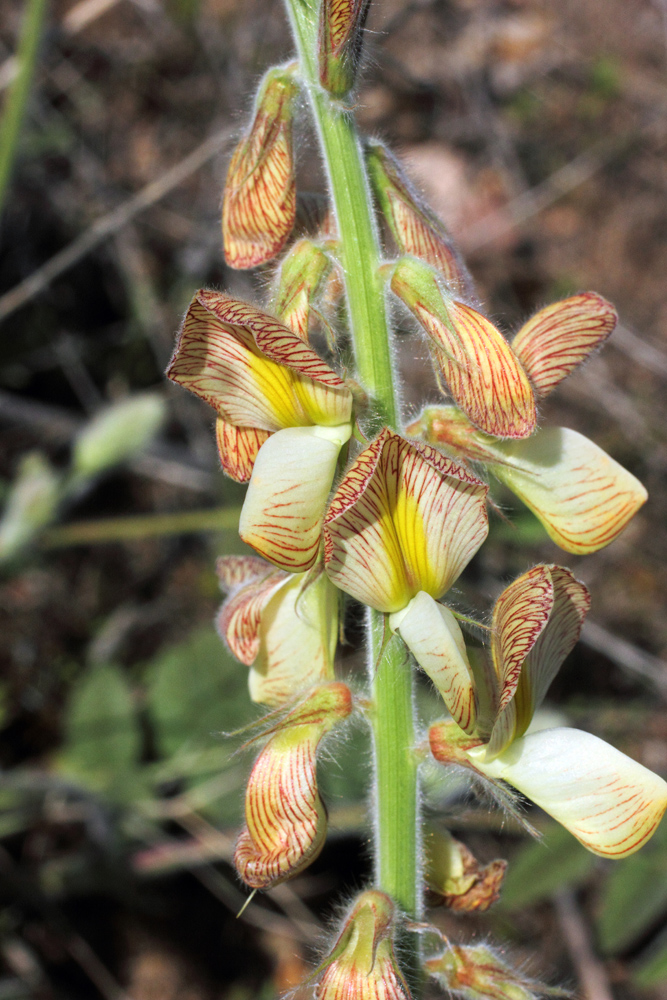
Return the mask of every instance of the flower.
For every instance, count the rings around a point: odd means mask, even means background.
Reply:
[[[512,441],[499,441],[477,429],[455,406],[426,408],[405,432],[440,448],[453,457],[482,463],[523,501],[542,523],[553,541],[566,551],[578,554],[593,553],[613,541],[647,498],[646,490],[638,480],[586,437],[569,428],[548,428],[537,430],[527,439]],[[597,347],[609,336],[616,322],[616,313],[612,306],[595,293],[584,293],[541,309],[515,336],[512,346],[530,377],[537,396],[544,398]]]
[[[520,791],[561,823],[590,850],[605,857],[622,858],[639,849],[651,837],[667,806],[667,782],[591,734],[564,727],[528,733],[533,716],[559,668],[577,640],[590,603],[586,587],[560,566],[538,565],[514,581],[500,596],[494,607],[490,670],[470,668],[459,631],[451,639],[471,674],[477,711],[466,731],[457,721],[435,723],[428,732],[432,755],[440,762],[464,766],[493,783],[501,779]],[[439,687],[449,708],[449,692]]]
[[[239,482],[250,481],[240,520],[240,536],[273,563],[289,572],[304,572],[314,564],[320,547],[321,522],[340,450],[351,435],[352,394],[342,380],[296,333],[255,307],[213,291],[200,290],[194,298],[186,315],[168,376],[209,403],[218,412],[216,431],[223,469]]]
[[[426,869],[430,905],[443,905],[457,912],[484,912],[499,899],[501,886],[507,866],[507,861],[497,859],[483,867],[468,848],[445,829],[439,827],[428,829],[425,841],[427,864]]]
[[[323,88],[338,97],[344,97],[354,86],[361,49],[363,30],[371,0],[321,0],[318,45],[319,77]]]
[[[536,408],[534,394],[527,374],[517,356],[494,325],[476,309],[452,295],[445,285],[437,270],[417,258],[405,257],[392,268],[391,289],[411,311],[426,331],[437,375],[471,422],[489,434],[501,438],[522,438],[532,433],[536,424]]]
[[[343,683],[335,682],[317,686],[269,731],[269,739],[255,762],[247,785],[245,803],[245,826],[236,843],[234,863],[242,880],[252,888],[269,888],[295,875],[309,865],[321,851],[326,835],[326,811],[318,793],[316,778],[316,752],[323,737],[339,722],[349,716],[353,706],[351,692]]]
[[[239,269],[252,268],[270,260],[280,252],[293,228],[296,211],[296,194],[292,142],[292,122],[298,87],[291,66],[270,69],[259,87],[253,123],[235,150],[229,165],[223,200],[222,226],[225,257],[229,266]]]
[[[289,575],[254,556],[227,556],[218,559],[216,568],[222,588],[230,593],[219,612],[217,628],[235,657],[250,667],[249,685],[252,701],[277,706],[288,702],[300,692],[318,682],[333,680],[333,661],[337,641],[338,619],[337,593],[321,570],[305,574]]]
[[[359,895],[346,918],[341,932],[329,956],[322,965],[324,969],[315,991],[315,1000],[410,1000],[410,992],[397,964],[394,949],[394,940],[396,920],[396,908],[390,897],[377,890],[368,890]]]
[[[460,725],[467,730],[474,722],[476,706],[470,668],[461,656],[448,656],[452,633],[442,619],[454,618],[449,610],[436,603],[451,587],[486,537],[488,526],[485,504],[487,487],[458,464],[444,459],[433,448],[412,444],[386,428],[354,461],[331,501],[323,522],[325,570],[335,585],[372,608],[390,614],[389,623],[394,632],[400,625],[401,637],[438,686],[447,690],[446,703]],[[425,646],[433,647],[433,655],[425,658],[421,655]]]

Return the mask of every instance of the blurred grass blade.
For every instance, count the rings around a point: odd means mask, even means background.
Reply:
[[[633,944],[648,930],[661,920],[667,911],[667,853],[663,842],[661,851],[653,850],[645,851],[619,863],[610,872],[604,886],[600,903],[597,925],[598,944],[603,954],[615,954],[624,951]]]
[[[499,906],[507,910],[518,910],[548,899],[556,892],[566,887],[576,887],[588,880],[597,864],[595,856],[590,853],[563,827],[554,824],[550,826],[541,841],[528,844],[515,855],[505,877]]]
[[[77,522],[54,528],[45,532],[42,542],[44,548],[48,549],[79,545],[108,543],[141,539],[151,537],[237,529],[241,509],[237,507],[220,507],[210,509],[179,512],[168,514],[155,514],[99,519]]]
[[[16,153],[22,123],[33,77],[47,4],[47,0],[28,0],[17,55],[19,68],[7,97],[0,124],[0,214],[2,211]]]

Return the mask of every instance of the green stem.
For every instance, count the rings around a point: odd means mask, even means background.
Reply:
[[[358,376],[369,394],[379,422],[396,428],[398,415],[383,282],[379,274],[380,250],[369,185],[351,110],[330,96],[320,85],[317,61],[317,26],[319,5],[311,0],[286,0],[299,54],[301,70],[307,87],[319,133],[339,230],[341,260],[345,276],[346,297]]]
[[[314,0],[286,0],[299,54],[301,71],[307,87],[320,137],[337,219],[349,315],[358,377],[370,395],[379,422],[398,429],[399,409],[393,370],[384,289],[378,270],[381,256],[369,185],[351,110],[329,96],[320,85],[317,61],[317,24],[319,4]],[[391,895],[410,916],[417,917],[420,909],[418,785],[417,768],[413,749],[415,741],[411,669],[404,645],[397,636],[384,646],[385,619],[382,614],[370,610],[370,652],[374,706],[372,718],[376,777],[376,872],[379,887]],[[417,949],[415,943],[409,964],[415,967]]]
[[[2,211],[14,161],[23,118],[32,80],[48,0],[29,0],[23,23],[17,56],[18,70],[7,97],[0,125],[0,212]]]

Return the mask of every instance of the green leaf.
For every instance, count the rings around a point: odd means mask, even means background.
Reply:
[[[59,769],[98,790],[108,790],[115,786],[119,789],[132,784],[141,749],[141,734],[131,691],[124,673],[118,666],[102,665],[95,667],[84,674],[73,688],[65,714],[65,743],[58,762]]]
[[[667,911],[667,846],[665,834],[661,829],[647,848],[625,860],[615,862],[604,887],[599,907],[599,915],[596,925],[599,946],[605,954],[621,952],[631,945]]]
[[[552,824],[547,829],[541,841],[529,843],[519,851],[510,864],[504,880],[499,906],[508,910],[514,910],[537,903],[549,898],[564,887],[578,886],[587,881],[597,863],[595,856],[588,851],[566,830],[558,824]]]
[[[667,934],[662,933],[645,957],[636,965],[631,974],[633,982],[640,988],[651,988],[667,980]]]
[[[172,648],[157,658],[149,669],[148,679],[147,702],[158,751],[165,758],[177,753],[185,755],[220,743],[219,733],[240,728],[253,714],[247,687],[247,669],[234,661],[211,626],[193,632],[185,642]]]

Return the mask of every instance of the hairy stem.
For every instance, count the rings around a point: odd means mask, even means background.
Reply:
[[[372,400],[377,425],[386,424],[397,430],[399,407],[393,369],[384,288],[378,273],[380,248],[364,161],[350,108],[335,100],[320,86],[317,62],[317,21],[319,4],[313,0],[286,0],[299,54],[301,70],[309,94],[320,138],[336,215],[357,374]],[[418,883],[419,833],[417,769],[413,749],[415,740],[412,691],[412,674],[405,646],[397,636],[386,644],[384,615],[369,611],[369,649],[374,701],[373,724],[375,770],[376,868],[377,885],[393,897],[408,915],[417,916],[421,907]],[[416,945],[410,965],[416,967]]]

